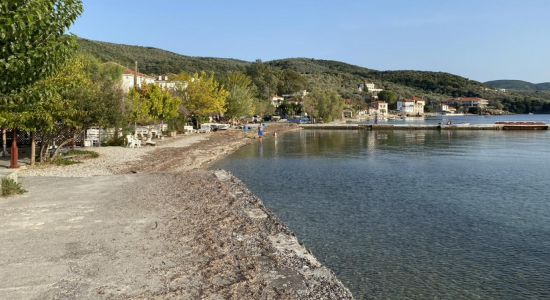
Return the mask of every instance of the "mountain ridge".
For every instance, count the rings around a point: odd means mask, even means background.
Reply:
[[[550,82],[536,83],[532,83],[527,81],[519,80],[495,80],[489,81],[484,83],[484,84],[494,88],[503,89],[515,90],[522,91],[550,91]]]
[[[274,76],[276,81],[288,75],[291,70],[297,73],[308,90],[332,90],[337,92],[345,99],[358,107],[364,107],[366,94],[358,87],[366,81],[371,81],[379,88],[393,92],[399,98],[421,97],[431,103],[430,110],[435,110],[438,103],[453,97],[481,97],[489,100],[492,107],[518,113],[537,112],[550,112],[550,82],[546,91],[546,82],[537,87],[545,90],[513,90],[503,93],[486,84],[460,76],[445,72],[417,71],[413,70],[381,71],[338,61],[307,58],[288,58],[274,60],[261,63],[263,69],[268,68],[268,76]],[[182,72],[192,73],[205,71],[222,77],[231,72],[243,72],[254,78],[254,69],[259,67],[256,63],[237,59],[187,56],[153,47],[134,46],[103,42],[79,38],[80,51],[91,55],[105,62],[115,62],[132,69],[135,61],[139,61],[139,72],[151,75],[163,75],[178,74]],[[265,92],[260,99],[267,100],[268,96]],[[274,89],[263,89],[269,93],[274,93]],[[266,77],[259,80],[273,80]]]

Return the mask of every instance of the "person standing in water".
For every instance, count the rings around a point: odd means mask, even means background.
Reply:
[[[261,125],[258,128],[258,138],[261,140],[263,140],[264,133],[263,124],[259,124]]]

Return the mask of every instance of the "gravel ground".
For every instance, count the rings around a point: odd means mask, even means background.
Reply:
[[[55,166],[51,165],[43,166],[39,165],[20,170],[19,176],[39,176],[62,177],[83,177],[112,175],[118,172],[117,170],[132,162],[138,164],[143,158],[149,154],[164,148],[185,148],[202,141],[208,140],[211,136],[210,134],[193,135],[179,136],[175,138],[166,139],[157,146],[148,146],[140,148],[110,147],[106,147],[90,148],[89,150],[97,152],[101,155],[95,159],[85,160],[81,163],[68,166]]]
[[[304,247],[300,245],[295,236],[239,180],[225,171],[208,171],[204,169],[212,162],[252,141],[254,136],[245,136],[240,131],[227,131],[204,135],[185,136],[169,140],[155,148],[129,149],[117,147],[99,148],[100,157],[77,165],[23,170],[20,174],[29,193],[0,203],[0,253],[7,254],[0,257],[0,298],[11,299],[340,299],[353,299],[348,289]],[[297,127],[273,126],[268,133],[289,131]]]

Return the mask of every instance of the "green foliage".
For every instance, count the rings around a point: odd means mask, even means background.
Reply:
[[[74,137],[87,128],[96,126],[105,127],[116,125],[121,118],[122,112],[121,101],[122,93],[118,87],[118,80],[112,75],[114,71],[110,65],[106,67],[92,57],[79,55],[74,58],[61,69],[50,77],[39,81],[12,97],[13,101],[8,112],[3,113],[7,123],[24,130],[37,133],[38,138],[42,141],[41,160],[46,161],[50,156],[46,149],[51,144],[63,145],[71,141]]]
[[[190,74],[204,72],[220,74],[224,74],[233,71],[244,71],[246,67],[249,63],[242,61],[230,59],[225,59],[194,57],[185,56],[162,50],[150,47],[131,46],[101,42],[92,41],[84,39],[78,39],[78,43],[82,52],[92,54],[104,62],[116,62],[124,66],[131,68],[137,60],[139,63],[139,67],[141,72],[148,74],[164,75],[165,74],[178,74],[185,72]]]
[[[304,105],[304,109],[309,115],[314,117],[325,122],[330,122],[340,118],[344,107],[344,104],[339,94],[333,91],[315,91],[305,97]]]
[[[81,159],[84,159],[97,158],[100,156],[99,153],[93,151],[85,150],[71,150],[62,155],[68,157],[77,157]]]
[[[507,103],[503,107],[520,113],[527,109],[526,101],[530,103],[529,108],[540,108],[537,112],[547,111],[544,104],[550,101],[550,93],[539,90],[530,92],[526,91],[503,94],[489,90],[481,83],[447,73],[412,71],[393,71],[381,72],[336,61],[320,60],[301,58],[278,60],[267,62],[249,62],[226,59],[188,57],[152,48],[119,45],[83,40],[78,40],[83,52],[90,53],[104,61],[114,61],[126,66],[131,66],[135,60],[139,61],[141,70],[150,74],[161,74],[187,72],[191,73],[204,71],[215,74],[222,78],[232,72],[246,72],[253,82],[255,89],[254,94],[259,100],[255,102],[257,114],[268,114],[274,109],[267,102],[275,93],[291,93],[304,86],[308,90],[334,90],[344,99],[358,105],[363,102],[364,96],[357,87],[366,80],[373,81],[377,86],[393,92],[400,98],[420,97],[436,103],[451,97],[468,96],[480,96],[494,103]],[[523,102],[515,105],[515,101]]]
[[[254,103],[254,110],[257,115],[266,116],[273,115],[275,112],[275,108],[271,103],[270,101],[264,100],[256,100]]]
[[[391,104],[394,103],[398,100],[398,96],[393,92],[391,91],[386,90],[379,92],[378,95],[379,100],[384,101],[385,101]]]
[[[78,164],[82,163],[81,161],[77,161],[69,158],[61,157],[56,157],[52,159],[50,163],[57,166],[66,166]]]
[[[125,146],[126,142],[125,138],[124,136],[121,136],[117,137],[113,137],[104,142],[103,146]]]
[[[150,106],[147,102],[143,100],[140,93],[137,89],[133,88],[129,92],[125,99],[126,104],[125,105],[125,109],[130,123],[138,123],[142,124],[151,122],[150,111]]]
[[[0,96],[5,96],[18,91],[52,74],[72,55],[76,44],[72,38],[64,35],[65,32],[82,12],[83,7],[80,0],[0,0],[0,7],[0,61]]]
[[[71,150],[61,155],[56,157],[51,160],[51,163],[58,166],[67,166],[82,163],[83,160],[98,158],[99,157],[99,153],[93,151],[85,150]]]
[[[292,94],[307,89],[307,83],[304,77],[299,73],[293,70],[286,69],[280,72],[279,78],[278,93],[279,95],[288,94]]]
[[[215,78],[214,75],[208,75],[204,72],[199,73],[195,73],[192,78],[185,74],[182,74],[176,79],[186,83],[178,87],[177,94],[182,100],[182,107],[192,116],[203,118],[215,115],[220,115],[224,113],[226,101],[229,95],[229,92],[225,90]]]
[[[163,89],[157,85],[146,85],[138,90],[141,102],[148,106],[147,110],[149,115],[149,119],[156,121],[160,121],[169,120],[177,117],[181,100],[173,95],[170,91]]]
[[[550,91],[550,82],[536,84],[529,82],[518,80],[496,80],[494,81],[485,82],[484,84],[493,88],[499,89],[503,89],[521,91],[529,92],[542,91]]]
[[[246,71],[247,74],[252,80],[257,89],[257,97],[263,100],[267,100],[277,93],[277,89],[280,83],[280,81],[276,73],[270,65],[264,64],[261,60],[257,60],[256,62],[249,65]]]
[[[231,72],[223,81],[225,89],[229,92],[229,96],[227,98],[225,116],[231,119],[235,118],[248,117],[254,115],[254,102],[255,100],[253,95],[254,91],[254,87],[250,78],[243,73]]]
[[[446,73],[438,72],[403,71],[388,71],[384,72],[374,72],[374,76],[383,80],[403,85],[420,89],[426,91],[457,97],[476,97],[481,95],[479,93],[483,86],[478,82],[474,81],[458,76]]]
[[[1,185],[1,193],[2,197],[7,197],[15,195],[22,194],[26,192],[27,191],[23,189],[21,184],[17,182],[10,178],[2,178]]]

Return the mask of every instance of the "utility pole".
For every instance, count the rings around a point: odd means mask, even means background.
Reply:
[[[134,72],[135,70],[134,77],[134,89],[137,89],[138,87],[138,63],[139,62],[135,61],[135,68]]]
[[[135,63],[134,82],[134,90],[137,91],[138,85],[138,63],[136,59]],[[134,136],[138,137],[137,136],[137,123],[135,120],[134,125]]]

